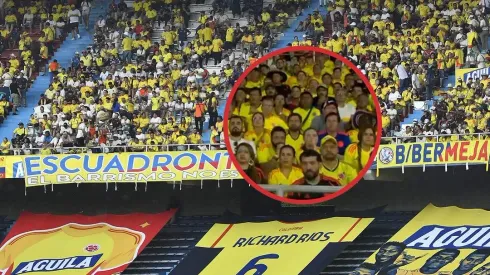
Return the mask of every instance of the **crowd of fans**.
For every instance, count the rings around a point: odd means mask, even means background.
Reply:
[[[403,137],[399,142],[428,141],[439,139],[433,135],[453,134],[442,138],[454,140],[479,138],[472,133],[490,133],[488,125],[488,102],[490,91],[487,86],[488,75],[484,74],[480,79],[457,80],[448,91],[442,91],[449,75],[454,75],[457,68],[485,68],[489,66],[488,57],[488,38],[489,26],[488,17],[490,6],[489,1],[394,1],[390,0],[374,1],[355,1],[328,2],[326,7],[329,12],[328,18],[320,18],[316,12],[300,24],[299,28],[309,33],[300,41],[297,37],[291,45],[307,45],[312,44],[341,54],[360,67],[370,81],[375,90],[383,110],[383,136],[396,137]],[[415,121],[404,121],[413,108],[414,101],[421,101],[435,99],[435,104],[427,106],[425,115]],[[329,22],[326,27],[332,30],[331,38],[324,36],[322,22]],[[403,129],[401,123],[413,125]],[[458,136],[454,134],[461,134],[466,136]],[[422,136],[417,138],[408,136]]]
[[[236,153],[237,159],[243,170],[259,183],[288,185],[295,184],[306,184],[340,186],[346,185],[355,179],[358,173],[368,162],[375,144],[377,118],[373,99],[366,85],[355,72],[342,62],[322,53],[297,51],[277,56],[255,68],[240,85],[233,98],[230,110],[229,131],[230,144]],[[308,199],[316,196],[309,193]],[[288,195],[298,197],[297,193]],[[312,163],[317,166],[310,167]]]
[[[215,0],[212,11],[201,13],[197,19],[197,29],[191,28],[190,1],[158,1],[136,0],[130,8],[123,1],[111,3],[110,13],[95,22],[94,46],[76,54],[70,67],[62,68],[55,64],[49,64],[48,71],[53,77],[52,86],[46,90],[32,118],[9,139],[0,145],[2,150],[15,149],[22,154],[40,152],[39,147],[46,147],[56,153],[71,145],[82,147],[128,145],[131,150],[147,150],[153,144],[152,150],[166,150],[166,144],[200,143],[204,120],[208,115],[212,143],[222,142],[222,122],[217,111],[220,100],[244,69],[262,55],[271,45],[278,34],[289,27],[288,17],[301,15],[308,0],[280,1],[263,8],[260,1]],[[391,0],[379,1],[360,1],[328,1],[299,24],[296,31],[305,31],[305,36],[291,40],[291,45],[315,45],[341,54],[359,66],[374,87],[383,110],[383,136],[425,135],[424,140],[431,140],[430,135],[443,133],[464,134],[487,132],[488,106],[487,75],[468,83],[458,82],[418,120],[404,130],[400,124],[412,110],[414,101],[432,99],[455,69],[463,67],[487,67],[488,42],[488,1],[404,1],[399,3]],[[24,104],[29,77],[49,59],[55,39],[70,33],[72,39],[78,38],[77,26],[87,27],[90,5],[79,2],[74,6],[55,0],[19,2],[8,0],[1,11],[5,25],[0,27],[0,47],[18,47],[22,52],[20,58],[13,57],[0,67],[4,87],[14,83],[11,100],[0,100],[2,120]],[[42,28],[40,42],[32,38],[30,31],[39,22]],[[163,28],[161,39],[155,44],[152,39],[153,30]],[[215,64],[223,68],[216,75],[207,68]],[[238,24],[235,19],[247,15],[248,24]],[[76,24],[69,13],[81,14]],[[46,138],[55,142],[42,142],[39,133]],[[72,132],[61,131],[65,124]],[[322,16],[324,8],[328,11],[327,16]],[[23,147],[34,149],[22,152]],[[192,141],[190,132],[196,133]]]
[[[0,92],[0,125],[10,115],[16,115],[18,107],[26,107],[26,92],[36,72],[43,72],[47,61],[53,54],[56,41],[64,39],[66,32],[67,24],[74,18],[69,16],[76,6],[64,1],[45,1],[41,0],[19,1],[2,1],[0,8],[0,20],[5,23],[0,26],[0,52],[4,53],[8,49],[11,53],[6,59],[0,60],[0,86],[4,87]]]
[[[246,1],[243,5],[238,1],[217,1],[213,4],[214,10],[200,13],[196,21],[191,21],[190,1],[157,1],[135,0],[131,8],[123,1],[111,2],[108,16],[98,18],[94,27],[94,44],[81,52],[76,52],[69,67],[62,69],[55,59],[48,66],[51,84],[41,96],[30,121],[20,122],[11,139],[6,138],[0,145],[3,154],[43,154],[62,153],[132,151],[196,150],[210,148],[201,143],[203,131],[210,131],[210,143],[220,143],[223,126],[223,119],[218,112],[220,102],[246,67],[269,49],[276,35],[287,27],[289,14],[296,16],[305,5],[305,1],[293,1],[289,4],[279,3],[274,6],[264,7],[261,1]],[[81,14],[80,26],[87,21],[87,13],[81,2],[72,12]],[[77,24],[67,24],[73,40],[78,37]],[[157,43],[153,41],[156,29],[163,29]],[[203,129],[206,118],[208,121],[208,129]],[[242,23],[243,19],[248,20],[247,24]],[[199,24],[194,30],[192,24]]]

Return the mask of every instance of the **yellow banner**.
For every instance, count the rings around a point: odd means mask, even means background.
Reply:
[[[255,269],[261,274],[267,270],[267,274],[298,274],[326,248],[329,243],[351,242],[372,222],[373,218],[334,217],[320,220],[295,223],[286,223],[278,221],[255,223],[225,224],[215,224],[195,247],[206,248],[222,248],[221,252],[198,274],[202,275],[233,274],[253,274],[248,272]],[[332,253],[340,253],[336,247],[332,249]]]
[[[380,145],[376,161],[376,168],[386,168],[408,166],[437,165],[465,163],[470,163],[474,164],[478,163],[483,164],[488,163],[489,155],[489,140],[476,140],[474,141],[438,142],[414,143],[398,144]]]
[[[427,274],[450,275],[477,275],[490,274],[490,212],[478,209],[463,209],[455,207],[448,207],[440,208],[429,205],[362,264],[357,269],[353,274],[388,275],[412,275]]]
[[[4,156],[5,172],[5,178],[24,178],[28,187],[50,184],[82,183],[131,182],[179,181],[192,180],[229,179],[241,178],[228,156],[227,151],[200,151],[196,152],[130,153],[88,154],[46,155],[16,156]]]
[[[468,78],[472,77],[473,79],[477,78],[481,79],[483,74],[487,74],[487,76],[490,72],[490,67],[486,67],[488,68],[472,68],[458,69],[455,71],[456,85],[458,84],[458,79],[460,78],[465,82],[467,82]]]

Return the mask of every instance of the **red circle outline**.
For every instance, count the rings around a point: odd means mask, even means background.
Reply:
[[[343,62],[345,64],[357,74],[367,87],[373,99],[376,111],[377,119],[377,135],[373,151],[376,154],[371,154],[366,166],[360,172],[354,180],[335,193],[329,194],[317,199],[302,200],[292,199],[281,197],[269,191],[265,190],[247,176],[240,166],[231,148],[229,137],[228,123],[230,108],[231,104],[227,102],[225,108],[223,129],[225,138],[225,143],[230,158],[233,164],[242,177],[257,190],[268,197],[272,199],[291,204],[295,204],[306,205],[319,203],[331,200],[343,194],[349,190],[360,181],[372,165],[379,149],[381,138],[382,129],[381,120],[381,111],[380,104],[373,88],[367,78],[356,65],[349,61],[344,57],[334,52],[314,46],[290,46],[273,51],[257,60],[243,72],[235,83],[231,90],[227,100],[232,100],[241,83],[245,80],[246,76],[256,67],[275,56],[285,53],[298,51],[317,52],[328,55]]]

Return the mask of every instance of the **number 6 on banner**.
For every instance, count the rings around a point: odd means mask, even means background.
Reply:
[[[238,275],[245,275],[250,271],[255,269],[256,271],[252,274],[255,275],[260,275],[264,274],[267,269],[268,268],[266,264],[261,263],[259,264],[258,262],[265,259],[278,259],[280,255],[276,254],[266,254],[254,258],[247,263],[237,274]]]

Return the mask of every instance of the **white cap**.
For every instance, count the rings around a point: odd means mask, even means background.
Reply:
[[[451,130],[450,129],[446,129],[446,134],[451,134]]]
[[[353,26],[356,26],[356,22],[353,22],[349,25]]]
[[[384,12],[388,12],[388,9],[387,8],[383,8],[382,12],[383,11]]]
[[[365,70],[361,70],[362,74],[366,75],[366,71]]]
[[[424,121],[424,125],[425,124],[429,123],[429,119],[425,119]]]
[[[414,118],[416,119],[413,119],[413,122],[418,122],[418,119]]]
[[[360,45],[363,46],[366,44],[363,42],[361,42]]]

